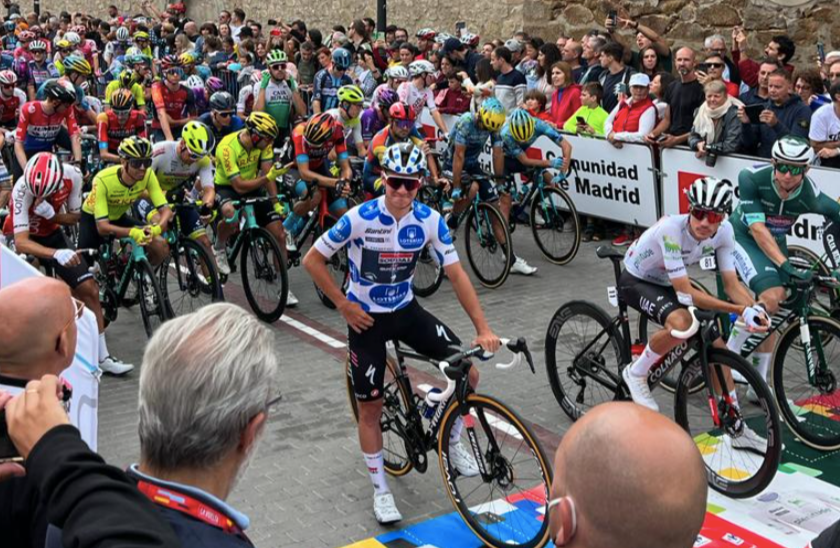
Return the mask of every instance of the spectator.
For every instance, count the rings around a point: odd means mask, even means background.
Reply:
[[[730,154],[738,152],[741,143],[742,125],[738,117],[738,107],[743,104],[729,95],[727,87],[723,81],[714,79],[709,81],[704,85],[705,101],[697,110],[688,143],[690,148],[695,151],[697,158],[704,158],[707,154],[707,148],[709,144],[717,144],[717,154]]]
[[[495,82],[492,77],[492,64],[490,60],[483,58],[477,64],[475,69],[477,81],[474,85],[472,81],[465,81],[465,87],[468,93],[472,94],[472,100],[470,108],[471,112],[475,113],[486,98],[494,95]]]
[[[457,38],[447,38],[440,52],[444,55],[450,55],[455,62],[464,66],[471,81],[477,81],[476,65],[480,59],[485,57],[481,54],[471,50],[464,44],[460,42]]]
[[[471,97],[463,91],[462,85],[463,79],[462,75],[454,73],[449,76],[447,89],[442,90],[435,99],[440,114],[459,115],[469,111]]]
[[[405,42],[400,45],[399,50],[399,58],[400,62],[406,69],[414,61],[417,55],[417,50],[414,45],[408,42]]]
[[[768,79],[770,74],[775,71],[782,68],[781,63],[772,58],[765,58],[760,62],[757,80],[757,86],[740,95],[740,100],[746,105],[750,105],[763,103],[769,98],[768,87]]]
[[[243,534],[249,520],[225,502],[254,455],[264,433],[271,406],[279,400],[279,354],[272,332],[251,314],[233,304],[220,303],[206,306],[193,313],[171,320],[166,329],[158,330],[146,346],[139,386],[139,414],[140,462],[130,467],[127,473],[138,483],[138,489],[155,502],[160,513],[176,532],[185,548],[211,546],[253,546]],[[206,512],[188,510],[167,502],[185,494],[203,507]],[[218,521],[230,524],[220,528]]]
[[[794,91],[799,95],[803,102],[809,106],[812,111],[816,111],[822,106],[827,104],[823,96],[826,89],[818,68],[801,70],[796,73],[795,79]]]
[[[537,80],[533,89],[539,90],[544,96],[549,97],[553,94],[554,88],[551,82],[551,68],[556,63],[561,60],[562,55],[554,44],[544,44],[540,49],[537,59],[537,63],[536,72]],[[573,75],[572,80],[575,81]]]
[[[571,69],[567,62],[559,61],[554,64],[551,69],[552,85],[554,89],[551,98],[549,110],[551,117],[551,122],[558,128],[562,127],[571,116],[576,111],[580,108],[581,102],[580,96],[581,92],[581,88],[579,84],[574,83],[571,77]]]
[[[688,548],[693,547],[705,518],[707,490],[705,465],[692,439],[669,418],[631,403],[610,402],[597,406],[572,425],[562,440],[555,457],[555,474],[546,513],[550,526],[550,537],[556,546],[571,548],[619,547],[626,548],[646,548],[653,547]],[[671,518],[663,520],[656,517],[665,515]]]
[[[562,49],[562,60],[568,63],[572,70],[572,77],[575,82],[578,82],[585,68],[582,63],[583,48],[580,42],[578,42],[572,39],[568,39]]]
[[[498,74],[494,90],[495,97],[500,101],[506,112],[511,112],[523,104],[525,92],[527,91],[527,84],[524,75],[515,69],[513,65],[513,59],[511,51],[506,47],[499,47],[494,50],[491,60],[493,68]]]
[[[670,85],[675,79],[672,73],[663,71],[656,74],[651,80],[650,90],[651,96],[657,109],[658,120],[662,120],[665,116],[668,106],[664,99],[665,92]]]
[[[606,111],[611,112],[619,102],[619,94],[627,95],[626,88],[632,75],[635,71],[629,67],[625,66],[623,61],[624,55],[624,48],[620,43],[612,42],[603,47],[600,52],[599,62],[603,70],[599,76],[598,80],[604,90],[604,96],[602,100],[602,106]]]
[[[640,72],[646,74],[652,80],[657,73],[662,72],[661,64],[656,50],[651,47],[646,47],[639,52],[640,62]]]
[[[778,69],[768,76],[768,89],[769,99],[764,103],[765,109],[760,114],[760,123],[754,124],[750,122],[743,107],[739,108],[739,117],[744,125],[743,132],[743,143],[747,148],[756,150],[756,154],[764,158],[770,158],[773,144],[780,138],[788,135],[807,139],[809,131],[811,112],[809,107],[803,103],[800,97],[792,92],[791,74],[786,69]]]
[[[636,44],[639,51],[629,53],[629,65],[636,70],[641,70],[642,64],[641,52],[647,48],[653,48],[656,52],[664,71],[673,71],[673,58],[667,41],[651,28],[629,18],[625,11],[616,21],[623,28],[636,30]],[[616,27],[611,19],[607,18],[605,24],[609,37],[623,46],[625,52],[630,51],[629,47],[625,42],[621,35],[616,32]],[[623,63],[628,57],[622,57]],[[605,86],[605,94],[609,91]]]
[[[809,135],[811,144],[817,152],[821,165],[827,167],[840,168],[840,80],[830,86],[829,93],[832,98],[832,103],[824,105],[813,114]]]
[[[440,66],[440,71],[434,83],[430,86],[435,93],[439,93],[448,87],[448,81],[450,76],[462,70],[459,65],[458,67],[450,56],[445,56],[441,59]]]
[[[496,46],[491,42],[488,42],[483,45],[481,50],[481,54],[486,58],[490,60],[492,53]]]
[[[526,92],[524,106],[527,111],[534,117],[547,122],[551,122],[551,116],[546,107],[547,105],[547,100],[545,95],[537,89],[533,89]]]
[[[760,63],[748,58],[741,59],[747,37],[742,27],[738,27],[733,33],[733,39],[732,58],[738,65],[742,80],[750,89],[758,84],[758,74],[760,67]],[[790,63],[796,51],[796,47],[792,40],[786,35],[776,35],[771,38],[764,50],[764,56],[772,58],[782,63],[784,69],[792,74],[795,69]]]
[[[518,67],[522,59],[523,53],[523,42],[519,39],[513,38],[504,42],[503,46],[509,50],[511,54],[511,59],[510,64],[516,69],[522,72]]]
[[[697,80],[695,70],[695,62],[696,54],[691,48],[683,47],[678,50],[676,54],[677,70],[681,78],[671,83],[665,91],[664,100],[668,106],[663,119],[646,139],[650,143],[658,142],[659,146],[665,148],[687,143],[693,122],[695,110],[705,101],[705,94],[702,86]],[[665,136],[662,140],[656,141],[660,136]]]
[[[729,95],[736,98],[739,96],[739,86],[734,83],[725,81],[723,77],[724,70],[726,67],[723,57],[717,54],[710,54],[704,62],[706,72],[697,70],[697,78],[700,83],[704,85],[710,81],[714,80],[718,80],[723,82]]]
[[[237,44],[240,40],[241,31],[245,26],[245,12],[240,8],[235,8],[232,12],[230,23],[229,22],[230,28],[231,36]]]
[[[609,115],[600,105],[602,97],[603,91],[600,85],[596,81],[582,86],[580,96],[581,102],[581,106],[564,124],[563,129],[571,133],[577,133],[585,135],[590,135],[604,136],[604,127],[606,120]],[[585,123],[581,124],[577,119],[582,119]]]
[[[719,34],[715,34],[705,38],[704,43],[704,53],[708,56],[714,54],[718,55],[724,60],[726,67],[723,72],[723,80],[740,85],[741,81],[740,72],[736,63],[731,58],[727,56],[726,44],[723,36]],[[733,32],[733,42],[735,36],[738,32]]]
[[[599,63],[599,58],[601,50],[607,43],[602,37],[596,36],[588,36],[583,38],[582,47],[582,58],[586,64],[586,69],[577,82],[582,85],[591,82],[598,82],[600,75],[604,70]]]
[[[537,81],[536,70],[538,63],[539,49],[545,44],[540,38],[532,38],[524,43],[524,49],[519,63],[515,65],[515,68],[524,75],[529,89],[533,88]]]
[[[826,88],[828,88],[832,85],[840,80],[840,58],[836,61],[832,62],[829,66],[827,74],[828,74],[828,78]],[[830,98],[827,99],[830,100]]]

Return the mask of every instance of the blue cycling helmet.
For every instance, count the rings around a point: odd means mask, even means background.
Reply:
[[[345,49],[341,48],[337,48],[332,54],[332,60],[335,68],[339,70],[346,70],[350,67],[352,63],[352,59],[350,53]]]

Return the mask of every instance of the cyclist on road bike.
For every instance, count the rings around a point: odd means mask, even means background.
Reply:
[[[397,93],[389,88],[385,87],[380,89],[374,94],[373,101],[369,108],[365,109],[360,116],[362,139],[366,150],[368,150],[371,142],[375,135],[390,123],[389,112],[390,107],[399,100]]]
[[[622,375],[635,402],[656,411],[660,410],[649,390],[647,375],[651,368],[665,355],[685,340],[679,333],[687,331],[694,321],[687,306],[741,315],[749,329],[760,330],[770,325],[764,307],[757,303],[740,283],[735,270],[733,225],[724,221],[731,207],[734,192],[730,182],[709,177],[696,180],[686,193],[691,213],[663,217],[632,244],[624,258],[624,269],[618,282],[618,296],[630,306],[665,327],[651,336],[647,346],[635,362],[625,368]],[[726,293],[734,303],[723,301],[696,288],[691,284],[686,267],[699,262],[706,257],[713,257],[721,274]],[[736,439],[734,445],[755,443],[762,447],[765,442],[753,433]],[[730,390],[734,402],[735,394],[730,383]]]
[[[244,122],[235,112],[235,102],[233,96],[229,93],[225,91],[219,91],[210,96],[209,107],[209,111],[199,116],[198,121],[204,124],[213,132],[215,139],[214,147],[210,154],[215,154],[215,146],[226,136],[244,128]]]
[[[374,92],[372,104],[373,108],[378,106],[379,95],[383,90],[388,89],[397,92],[401,84],[409,80],[410,76],[407,69],[403,66],[398,64],[388,68],[385,72],[384,75],[386,79],[385,83],[378,85]]]
[[[17,75],[11,70],[0,71],[0,127],[9,130],[15,130],[20,112],[20,107],[27,102],[27,97],[25,93],[17,87],[18,79]]]
[[[153,266],[159,265],[169,253],[168,245],[161,237],[173,214],[161,189],[154,171],[150,170],[152,163],[152,144],[147,139],[135,136],[122,141],[119,148],[120,164],[99,171],[93,179],[93,187],[82,207],[82,213],[79,225],[79,237],[78,248],[83,249],[97,249],[106,241],[104,237],[131,238],[141,245],[146,245],[150,261]],[[145,191],[160,214],[159,223],[147,225],[132,218],[129,214],[132,204],[140,198]]]
[[[110,101],[111,109],[101,113],[97,116],[97,129],[100,157],[103,162],[120,163],[119,144],[127,137],[134,136],[147,137],[145,123],[146,118],[144,110],[134,109],[134,97],[128,89],[117,89],[111,94]]]
[[[29,51],[32,53],[33,59],[27,62],[21,75],[22,84],[26,88],[28,100],[34,100],[36,91],[46,80],[59,77],[58,71],[54,64],[47,57],[47,44],[42,40],[34,40],[29,47]]]
[[[345,142],[349,156],[365,157],[366,151],[362,136],[360,116],[363,108],[364,96],[362,89],[355,85],[347,85],[338,89],[339,106],[325,111],[342,125]]]
[[[274,119],[278,127],[278,135],[273,146],[279,148],[283,146],[290,135],[295,116],[306,116],[306,106],[300,94],[296,80],[287,70],[288,60],[285,52],[281,50],[272,50],[267,54],[265,62],[267,69],[263,71],[253,108],[258,111],[264,111]]]
[[[96,121],[96,113],[93,109],[90,103],[86,98],[86,93],[82,87],[82,83],[87,81],[92,72],[90,64],[82,57],[76,55],[72,55],[64,58],[64,78],[73,85],[76,96],[76,101],[74,105],[75,117],[79,125],[95,125]],[[47,83],[41,86],[36,93],[36,99],[43,100],[45,96],[43,92]]]
[[[801,214],[821,214],[836,225],[840,220],[840,205],[820,191],[816,184],[806,174],[816,155],[807,141],[794,137],[783,137],[773,145],[771,164],[763,167],[744,169],[739,175],[739,194],[740,202],[731,219],[735,236],[735,260],[739,275],[756,295],[758,300],[772,316],[786,297],[785,284],[792,279],[810,279],[810,273],[794,268],[788,260],[786,236]],[[754,364],[765,381],[777,337],[774,333],[763,342],[752,355]],[[749,334],[733,332],[728,345],[731,350],[738,352]]]
[[[353,84],[351,77],[347,75],[347,71],[353,62],[350,53],[342,48],[337,48],[331,55],[331,65],[321,70],[315,75],[312,99],[312,110],[315,115],[336,107],[340,103],[337,95],[339,87]]]
[[[549,124],[532,116],[524,109],[515,109],[500,131],[505,157],[505,175],[510,176],[517,173],[522,173],[533,168],[550,168],[559,170],[564,174],[568,173],[571,165],[572,145],[557,131]],[[562,156],[551,159],[537,159],[528,157],[527,152],[540,136],[545,136],[561,148]]]
[[[434,250],[433,255],[445,270],[461,305],[472,321],[477,334],[473,342],[491,353],[499,349],[500,341],[488,325],[472,283],[460,264],[449,230],[439,213],[415,200],[426,167],[422,150],[411,143],[403,143],[389,147],[383,162],[386,191],[385,195],[356,207],[343,216],[330,230],[319,238],[305,257],[303,264],[315,282],[334,303],[348,325],[348,350],[351,367],[353,387],[359,410],[358,428],[361,448],[374,488],[374,515],[381,524],[402,520],[384,476],[383,442],[380,422],[386,363],[386,341],[397,340],[434,359],[444,359],[462,342],[449,327],[419,305],[412,292],[412,279],[419,256],[429,243]],[[477,476],[479,472],[476,462],[459,442],[463,424],[459,419],[451,431],[450,444],[453,465],[463,476]],[[346,297],[330,275],[326,263],[335,253],[347,245],[350,268],[350,283]],[[469,382],[474,388],[478,382],[478,372],[474,367],[469,373]]]
[[[433,83],[435,68],[431,62],[423,60],[411,62],[408,68],[411,79],[401,84],[398,89],[400,100],[412,106],[417,114],[417,125],[420,125],[420,119],[424,109],[428,109],[435,123],[444,135],[449,132],[435,101],[433,93],[429,86]]]
[[[53,153],[42,152],[34,155],[27,163],[23,175],[16,183],[13,189],[11,215],[7,217],[2,232],[7,235],[14,234],[15,252],[33,256],[53,268],[58,276],[69,285],[74,296],[83,302],[96,316],[99,329],[99,367],[106,372],[119,376],[132,370],[133,366],[111,356],[108,350],[104,334],[105,327],[99,297],[99,289],[85,257],[73,250],[62,230],[61,226],[74,226],[79,222],[82,199],[82,174],[76,167],[61,163]]]
[[[152,121],[152,136],[155,141],[164,140],[172,141],[177,139],[180,135],[181,128],[189,121],[195,118],[194,96],[192,90],[182,83],[183,72],[176,57],[168,55],[161,61],[162,71],[162,81],[155,82],[152,86],[152,98],[155,111],[155,115]]]
[[[222,80],[216,76],[211,76],[205,81],[198,75],[194,74],[186,78],[185,83],[193,92],[195,101],[195,106],[196,112],[207,112],[209,105],[209,99],[214,93],[225,90],[225,86]]]
[[[145,107],[146,104],[143,86],[138,82],[142,81],[137,73],[130,69],[125,69],[120,73],[119,77],[112,81],[106,86],[104,98],[104,105],[110,106],[109,100],[117,90],[124,89],[130,92],[134,99],[135,104],[139,107]]]

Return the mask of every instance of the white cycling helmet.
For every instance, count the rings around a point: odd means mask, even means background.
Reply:
[[[712,177],[704,177],[696,180],[686,192],[687,199],[692,208],[696,207],[701,209],[723,213],[730,213],[732,208],[733,186],[729,180]]]
[[[204,87],[204,82],[200,76],[196,75],[190,75],[186,81],[186,85],[191,88],[195,89]]]
[[[81,38],[79,34],[75,32],[66,32],[63,38],[70,43],[72,47],[76,47],[80,45],[81,41]]]
[[[420,148],[416,147],[411,141],[403,143],[391,145],[385,152],[382,162],[382,166],[384,170],[394,175],[414,178],[418,178],[424,174],[426,167],[426,163],[425,156]]]
[[[401,65],[396,65],[386,70],[385,75],[388,79],[399,80],[408,80],[410,76],[407,69]]]
[[[815,157],[814,151],[808,142],[803,139],[790,136],[779,138],[774,144],[772,150],[772,159],[783,163],[794,164],[808,165],[812,163]]]
[[[426,74],[433,74],[435,71],[434,65],[430,62],[425,60],[418,60],[409,64],[408,71],[411,77],[420,76]]]
[[[130,34],[128,29],[124,27],[119,27],[116,31],[116,40],[120,42],[127,42],[130,38]]]

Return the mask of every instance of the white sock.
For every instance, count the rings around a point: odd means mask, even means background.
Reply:
[[[380,451],[375,454],[363,454],[366,465],[375,491],[375,495],[385,494],[390,492],[385,476],[384,465],[384,458],[382,452]]]
[[[729,393],[732,404],[737,408],[739,408],[738,398],[736,389],[729,392]]]
[[[767,374],[769,369],[770,363],[772,357],[772,353],[761,353],[757,352],[753,354],[753,364],[756,368],[763,380],[767,381]]]
[[[107,346],[106,340],[104,332],[99,334],[99,345],[98,358],[100,363],[110,356]]]
[[[450,434],[450,446],[456,444],[460,441],[460,437],[463,427],[463,418],[459,416],[456,419],[451,429]]]
[[[650,369],[663,357],[656,353],[651,348],[649,343],[645,348],[643,352],[635,362],[631,365],[631,372],[634,376],[641,377],[647,376]]]
[[[739,355],[742,347],[745,342],[749,338],[750,334],[745,325],[740,322],[733,323],[731,333],[726,345],[729,350]]]

